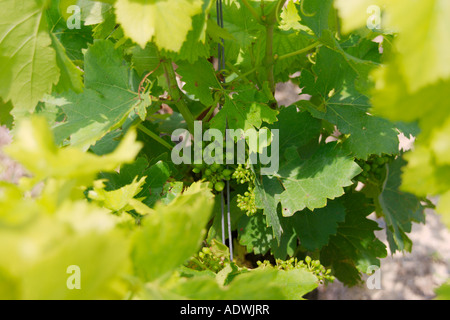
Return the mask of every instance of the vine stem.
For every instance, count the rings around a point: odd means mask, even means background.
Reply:
[[[161,61],[163,66],[166,80],[168,85],[168,91],[180,113],[181,113],[188,127],[188,129],[193,136],[194,133],[194,122],[195,120],[186,103],[183,98],[183,95],[181,91],[178,86],[174,69],[172,63],[170,59],[165,59]]]
[[[278,0],[278,1],[274,8],[263,18],[264,24],[266,28],[266,50],[264,60],[266,67],[266,78],[269,83],[269,87],[272,93],[275,94],[274,66],[275,61],[273,51],[273,40],[274,30],[275,26],[279,20],[278,16],[284,4],[287,0]]]
[[[314,48],[318,47],[322,44],[319,42],[314,42],[314,43],[306,47],[299,50],[282,55],[276,58],[278,59],[275,60],[281,60],[297,55],[303,54],[309,51]]]
[[[267,79],[269,83],[269,87],[273,95],[275,92],[274,69],[274,62],[273,45],[273,41],[274,23],[268,23],[266,27],[266,50],[265,57],[266,71]]]
[[[173,146],[169,143],[163,139],[161,137],[150,130],[143,125],[141,124],[140,124],[136,127],[148,136],[158,142],[170,150],[174,149],[173,148]]]

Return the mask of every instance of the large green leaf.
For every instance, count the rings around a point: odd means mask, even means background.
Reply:
[[[322,146],[309,159],[301,159],[295,156],[288,162],[280,167],[277,177],[280,179],[284,189],[279,198],[281,202],[283,216],[292,216],[295,212],[303,210],[305,208],[312,210],[323,207],[327,204],[327,199],[333,199],[344,194],[343,187],[348,186],[354,183],[350,180],[362,171],[359,166],[341,149],[334,143],[329,143]]]
[[[199,183],[195,183],[186,191],[167,206],[160,204],[155,206],[155,212],[142,220],[142,227],[136,234],[133,241],[132,257],[136,274],[145,280],[152,281],[176,268],[182,264],[192,255],[198,250],[205,233],[205,228],[207,223],[210,218],[213,206],[212,195],[206,187],[206,184]]]
[[[118,280],[120,274],[125,272],[128,256],[128,246],[126,238],[118,232],[111,232],[104,235],[99,235],[95,233],[83,236],[75,236],[68,240],[62,242],[60,246],[53,251],[43,256],[41,261],[32,266],[22,277],[23,299],[41,300],[82,299],[120,299],[125,292],[114,292],[114,281]],[[71,289],[66,285],[71,274],[67,272],[68,267],[74,265],[80,268],[80,290]]]
[[[0,254],[9,258],[0,261],[0,268],[8,272],[10,285],[14,283],[16,289],[1,298],[32,299],[120,299],[125,293],[126,287],[117,284],[121,274],[127,271],[129,244],[126,234],[115,227],[118,220],[106,210],[89,203],[85,200],[71,201],[67,199],[52,215],[48,214],[44,206],[40,203],[14,191],[9,187],[2,186],[2,192],[8,192],[8,199],[1,199],[3,209],[0,227]],[[26,218],[21,221],[16,219],[16,224],[8,226],[5,222],[17,216],[18,212],[26,212]],[[79,289],[70,288],[70,284],[80,284]],[[24,245],[29,247],[22,251]]]
[[[110,130],[119,125],[133,108],[138,95],[132,91],[129,70],[118,51],[115,51],[113,43],[109,41],[96,41],[87,51],[85,55],[85,90],[80,95],[70,91],[62,95],[67,101],[60,106],[67,117],[66,121],[55,126],[54,130],[57,142],[61,143],[65,139],[70,137],[72,145],[86,149],[93,144]]]
[[[4,101],[12,101],[16,111],[24,112],[33,111],[37,103],[45,94],[50,93],[53,84],[57,84],[60,74],[57,64],[55,51],[51,46],[51,40],[48,31],[45,14],[45,1],[37,0],[23,1],[5,0],[1,2],[0,21],[0,94]]]
[[[346,210],[346,216],[344,222],[339,223],[336,235],[331,236],[328,245],[322,248],[320,254],[322,263],[333,267],[335,276],[341,281],[349,285],[356,285],[360,280],[360,272],[368,273],[370,266],[380,266],[379,258],[384,258],[387,254],[385,246],[381,241],[376,238],[374,231],[381,229],[376,222],[367,218],[374,208],[363,194],[359,193],[352,193],[344,196],[342,200]]]

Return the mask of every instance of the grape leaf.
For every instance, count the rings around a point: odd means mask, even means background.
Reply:
[[[104,180],[105,186],[105,190],[109,191],[118,189],[126,185],[131,183],[137,175],[140,179],[143,175],[142,173],[148,168],[148,161],[143,157],[137,157],[134,162],[125,164],[120,167],[119,172],[116,171],[112,172],[101,172],[98,177]]]
[[[95,233],[89,235],[74,236],[67,240],[63,241],[61,245],[52,252],[43,255],[42,260],[34,265],[21,276],[23,289],[22,298],[28,300],[40,299],[53,300],[66,299],[70,300],[79,299],[83,300],[96,299],[119,299],[124,293],[113,289],[118,280],[120,272],[125,272],[128,252],[128,245],[125,237],[115,230],[102,236]],[[66,284],[70,275],[65,271],[72,265],[78,266],[81,274],[81,290],[70,290]]]
[[[93,42],[92,32],[92,28],[88,26],[81,20],[80,26],[76,28],[70,29],[66,20],[75,12],[71,11],[67,12],[68,7],[72,5],[77,5],[76,1],[67,1],[53,1],[47,11],[47,18],[51,34],[57,38],[64,48],[69,59],[77,63],[81,64],[84,56],[83,51],[85,49]],[[84,11],[81,4],[80,9],[80,14],[82,20]],[[76,16],[72,16],[73,20]]]
[[[117,22],[121,24],[125,34],[143,48],[151,39],[160,48],[178,52],[186,38],[188,31],[192,29],[192,17],[197,14],[201,13],[202,9],[203,1],[199,0],[156,0],[151,2],[140,0],[116,0],[115,5]]]
[[[435,84],[424,87],[413,93],[409,92],[403,75],[402,75],[396,62],[398,58],[394,58],[385,66],[377,70],[373,73],[376,83],[376,89],[373,93],[372,100],[373,108],[370,112],[395,121],[400,121],[410,122],[417,121],[421,130],[421,139],[427,140],[435,129],[443,125],[449,111],[448,105],[445,103],[447,96],[443,93],[450,90],[450,80],[436,82]],[[422,107],[426,104],[427,108]]]
[[[299,101],[298,104],[308,110],[315,117],[326,120],[336,125],[340,132],[351,135],[344,141],[344,148],[354,154],[357,158],[366,159],[371,154],[398,154],[398,133],[394,125],[390,121],[368,114],[370,107],[369,98],[355,89],[354,84],[357,75],[341,54],[327,48],[320,48],[318,60],[313,69],[315,76],[309,72],[302,73],[302,80],[305,87],[305,93],[321,97],[321,104],[317,106],[308,101]]]
[[[147,197],[142,201],[149,206],[153,206],[157,201],[161,199],[164,187],[171,174],[171,172],[168,166],[165,162],[159,161],[153,165],[141,174],[147,176],[146,184],[143,187],[143,192],[138,196]]]
[[[381,1],[373,0],[335,0],[334,5],[338,10],[340,16],[342,20],[342,30],[344,33],[348,33],[353,30],[365,26],[369,16],[367,13],[367,9],[372,5],[379,5]]]
[[[57,64],[55,51],[51,46],[51,39],[48,33],[48,28],[45,17],[45,2],[36,0],[28,1],[19,3],[13,0],[4,0],[2,4],[2,9],[0,13],[0,60],[0,95],[6,103],[11,100],[15,109],[32,112],[40,99],[46,94],[51,93],[52,85],[57,83],[60,75]]]
[[[450,8],[446,0],[432,0],[418,3],[414,6],[414,10],[410,10],[408,15],[405,15],[405,9],[409,8],[410,2],[406,0],[390,1],[386,4],[387,19],[386,23],[398,32],[398,37],[395,42],[395,44],[401,57],[398,61],[402,73],[405,77],[405,81],[410,92],[414,92],[427,85],[435,83],[439,80],[450,79],[450,39],[445,30],[450,30],[450,22],[448,18],[450,15]]]
[[[259,93],[255,88],[247,86],[243,88],[231,97],[229,96],[225,96],[225,102],[222,108],[214,117],[210,122],[211,128],[215,128],[225,132],[227,122],[229,129],[241,129],[245,131],[249,129],[258,129],[262,126],[263,121],[270,124],[276,122],[278,111],[270,108],[268,104],[268,98],[263,93]]]
[[[132,58],[133,66],[141,76],[145,72],[150,72],[154,70],[158,67],[160,63],[160,59],[157,47],[152,43],[148,43],[143,49],[139,46],[135,46],[132,50]]]
[[[209,43],[206,38],[207,27],[207,23],[209,16],[209,12],[214,1],[206,0],[203,3],[202,12],[192,17],[192,29],[187,34],[186,39],[178,52],[164,50],[163,55],[176,61],[181,60],[186,60],[191,63],[195,62],[199,58],[210,58],[210,50]]]
[[[284,6],[280,15],[281,19],[280,25],[280,29],[285,30],[293,29],[296,30],[308,29],[303,27],[300,23],[301,18],[299,14],[299,12],[296,6],[295,2],[289,1],[286,6]]]
[[[330,236],[335,235],[338,227],[338,223],[343,222],[345,218],[345,208],[338,199],[337,200],[329,201],[326,207],[314,210],[313,212],[307,209],[297,213],[291,217],[287,218],[287,220],[293,227],[300,240],[300,244],[309,251],[313,251],[317,249],[321,249],[324,245],[328,244]]]
[[[450,9],[445,0],[434,0],[420,3],[411,10],[409,0],[392,1],[380,0],[375,1],[363,0],[337,0],[336,4],[343,19],[343,25],[345,32],[362,26],[368,18],[364,13],[370,5],[376,5],[383,8],[384,12],[383,28],[395,30],[398,34],[395,44],[399,58],[397,64],[400,68],[409,92],[413,93],[418,90],[428,85],[433,84],[440,80],[448,79],[450,75],[450,41],[445,32],[450,26],[448,20]],[[405,10],[409,10],[409,14],[405,16]]]
[[[285,190],[281,193],[280,198],[283,216],[292,216],[295,212],[303,210],[305,208],[312,210],[323,207],[327,204],[327,199],[333,199],[344,194],[343,187],[348,186],[354,183],[350,180],[362,171],[359,166],[341,149],[334,143],[329,143],[322,146],[309,159],[301,159],[297,156],[281,166],[277,176],[280,180]]]
[[[425,197],[428,195],[435,195],[443,193],[450,189],[450,165],[437,165],[433,152],[429,147],[423,145],[419,145],[411,152],[405,154],[405,158],[408,162],[403,172],[402,179],[403,181],[401,190]]]
[[[204,229],[210,217],[213,206],[212,195],[204,183],[195,183],[180,196],[179,196],[167,206],[159,204],[155,206],[155,212],[142,220],[142,228],[137,231],[133,239],[133,246],[131,256],[134,263],[134,267],[136,274],[145,280],[149,281],[154,280],[166,273],[171,271],[183,263],[193,254],[198,250],[204,235]]]
[[[257,39],[257,35],[261,34],[264,30],[263,26],[256,22],[256,20],[246,6],[237,1],[225,1],[223,4],[223,14],[224,28],[234,39],[224,39],[225,57],[226,55],[228,61],[235,62],[241,52],[247,52],[253,42]],[[211,17],[216,21],[216,14],[213,9],[211,12]]]
[[[303,10],[300,10],[301,22],[304,25],[308,26],[317,36],[317,37],[321,37],[322,31],[328,29],[328,24],[330,11],[333,7],[333,0],[327,0],[319,2],[314,0],[303,0],[302,7]]]
[[[123,296],[125,288],[118,281],[118,276],[126,270],[128,258],[129,243],[124,233],[118,229],[114,229],[117,222],[116,217],[110,214],[106,210],[89,203],[84,200],[72,201],[66,198],[63,204],[50,216],[42,204],[45,199],[40,198],[41,204],[20,194],[20,197],[9,197],[7,206],[2,205],[2,220],[0,237],[3,244],[0,248],[1,255],[10,257],[2,260],[0,268],[8,271],[17,281],[16,286],[19,299],[117,299]],[[3,223],[8,216],[12,217],[17,215],[19,207],[14,205],[21,204],[21,208],[29,215],[30,220],[24,220],[14,227],[9,228]],[[79,270],[81,290],[70,290],[67,284],[72,284],[69,266],[78,266]],[[32,245],[28,253],[20,249],[28,240]],[[7,195],[12,196],[11,189]],[[25,209],[24,203],[30,205]]]
[[[12,102],[4,103],[0,98],[0,125],[4,125],[5,126],[9,129],[11,129],[13,124],[14,120],[11,114],[10,113],[13,107],[11,103]]]
[[[189,94],[193,94],[197,98],[206,106],[212,106],[214,103],[214,98],[213,96],[214,90],[220,90],[221,86],[215,75],[215,72],[212,64],[205,59],[200,59],[193,63],[181,62],[178,64],[177,73],[181,76],[181,80],[185,83],[183,87]]]
[[[279,144],[280,156],[284,155],[284,154],[288,148],[293,147],[300,149],[314,139],[318,142],[321,128],[321,121],[311,116],[310,112],[302,111],[298,111],[296,106],[292,104],[292,106],[281,108],[278,117],[277,115],[278,121],[268,126],[270,130],[277,129],[279,134]]]
[[[123,212],[127,212],[134,210],[140,214],[149,214],[154,212],[139,200],[135,198],[138,193],[142,191],[142,186],[145,184],[145,177],[140,178],[138,182],[136,176],[131,183],[115,190],[109,191],[105,190],[105,186],[104,181],[100,180],[94,181],[93,189],[88,192],[89,199],[97,202],[102,207],[108,209],[113,213],[119,214]]]
[[[411,232],[412,222],[425,222],[424,209],[417,197],[412,194],[403,192],[399,190],[401,183],[401,169],[407,163],[402,158],[398,158],[388,165],[388,174],[382,191],[377,198],[376,202],[378,215],[383,215],[387,226],[386,230],[391,252],[393,253],[397,250],[403,251],[404,250],[411,251],[412,242],[405,234]]]
[[[167,299],[186,299],[213,300],[244,300],[248,299],[257,300],[278,300],[287,298],[283,292],[283,288],[277,284],[277,280],[278,271],[272,270],[257,270],[240,274],[233,279],[228,285],[221,287],[216,279],[209,276],[192,277],[182,282],[180,281],[169,287],[169,292],[165,291]],[[305,280],[307,289],[311,284]],[[297,287],[297,290],[301,290],[301,287]],[[150,297],[154,299],[156,297],[152,295]],[[304,279],[309,280],[309,278]]]
[[[274,30],[273,41],[273,50],[278,57],[300,50],[311,44],[311,36],[302,31],[292,31]],[[281,81],[289,81],[289,75],[301,70],[306,65],[307,57],[303,55],[295,55],[281,60],[276,60],[274,67],[274,75]],[[261,60],[262,62],[263,56],[262,55]]]
[[[436,299],[439,300],[450,300],[450,284],[448,280],[447,282],[443,284],[435,290],[435,291],[437,295]]]
[[[252,252],[263,255],[269,251],[271,247],[271,242],[273,238],[273,234],[267,226],[265,221],[265,217],[261,214],[257,214],[252,216],[243,215],[239,220],[238,224],[239,236],[239,244],[246,246],[248,252]]]
[[[281,287],[284,294],[287,300],[302,300],[305,294],[312,291],[318,287],[318,281],[316,277],[310,272],[304,269],[294,269],[286,271],[280,270],[278,271],[276,279],[276,283]]]
[[[54,142],[52,134],[44,117],[34,117],[33,118],[24,120],[20,123],[18,131],[12,144],[4,148],[5,152],[18,161],[38,179],[43,179],[49,177],[60,179],[78,179],[83,183],[91,183],[99,171],[111,171],[117,168],[118,165],[133,161],[143,144],[135,141],[136,136],[136,132],[132,130],[128,132],[114,152],[104,156],[97,156],[90,153],[86,153],[75,147],[67,147],[63,149],[58,149]]]
[[[266,225],[271,227],[274,235],[278,242],[280,242],[281,236],[283,231],[277,211],[277,207],[279,202],[279,195],[283,190],[280,184],[276,179],[267,177],[268,176],[262,176],[261,179],[255,179],[255,198],[256,208],[263,209],[266,217]]]
[[[338,224],[337,234],[330,237],[328,245],[322,248],[320,254],[322,263],[333,267],[335,275],[339,280],[349,285],[356,285],[360,280],[360,272],[368,272],[369,266],[375,265],[379,266],[379,258],[384,258],[387,254],[386,249],[384,244],[376,238],[374,231],[381,230],[376,222],[366,218],[374,209],[365,196],[360,193],[347,194],[342,198],[346,211],[345,221]]]
[[[83,90],[83,83],[82,78],[83,72],[78,68],[74,64],[66,55],[66,51],[59,40],[51,32],[52,43],[56,53],[57,63],[60,70],[60,78],[56,87],[56,92],[61,92],[66,91],[70,89],[77,93],[81,93]]]
[[[129,72],[127,66],[123,64],[120,54],[114,50],[113,42],[99,40],[87,50],[85,57],[85,90],[80,95],[70,91],[61,95],[66,99],[66,103],[60,106],[67,116],[67,120],[55,126],[54,130],[57,142],[61,143],[65,139],[70,137],[72,145],[86,149],[112,129],[119,125],[133,108],[136,101],[137,94],[131,91],[131,85],[129,79]]]

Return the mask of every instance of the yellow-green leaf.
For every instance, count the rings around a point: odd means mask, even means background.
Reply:
[[[117,20],[122,26],[126,35],[138,44],[143,48],[149,41],[153,40],[159,48],[174,51],[179,51],[186,38],[188,32],[192,27],[192,17],[202,11],[203,0],[156,0],[152,1],[134,0],[117,0],[115,5]]]
[[[36,179],[43,179],[49,177],[60,179],[79,179],[86,183],[92,181],[96,174],[101,171],[111,171],[121,164],[133,161],[143,144],[135,141],[136,137],[136,132],[132,130],[127,133],[119,145],[113,153],[102,156],[97,156],[93,154],[84,152],[80,149],[75,147],[57,148],[54,142],[52,133],[45,119],[40,117],[32,117],[21,122],[13,143],[9,146],[5,148],[5,152],[18,161],[35,176]]]
[[[14,107],[23,111],[33,111],[37,103],[46,93],[50,93],[53,84],[57,84],[60,74],[57,64],[55,51],[51,46],[51,42],[45,17],[45,1],[37,0],[20,1],[12,0],[2,0],[1,4],[0,17],[0,95],[6,102],[11,100]]]

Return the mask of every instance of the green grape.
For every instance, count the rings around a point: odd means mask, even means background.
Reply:
[[[203,253],[206,254],[211,254],[211,252],[210,248],[206,247],[203,247],[202,250]]]
[[[255,198],[254,187],[249,187],[248,190],[250,191],[246,191],[243,196],[240,193],[237,197],[237,204],[238,208],[245,212],[248,216],[254,215],[257,211]]]
[[[203,247],[198,253],[197,255],[193,257],[187,262],[186,266],[189,268],[201,271],[204,270],[210,270],[216,273],[222,270],[224,266],[225,258],[223,257],[219,257],[214,254],[209,247]]]
[[[239,164],[237,169],[234,172],[232,176],[235,179],[241,184],[243,184],[247,182],[253,182],[254,178],[253,172],[250,169],[246,168],[243,167],[242,164]]]
[[[219,181],[214,184],[214,188],[217,192],[221,192],[224,188],[225,184],[223,181]]]
[[[380,166],[384,164],[385,162],[385,158],[383,157],[378,157],[380,158],[376,158],[376,163]]]
[[[366,162],[360,159],[356,160],[357,164],[364,170],[354,179],[361,182],[365,184],[367,183],[376,184],[380,184],[385,179],[385,175],[386,171],[385,165],[390,163],[395,157],[388,155],[379,156],[375,155],[371,155]]]
[[[227,176],[231,176],[232,172],[230,169],[224,169],[222,172],[225,177]]]

